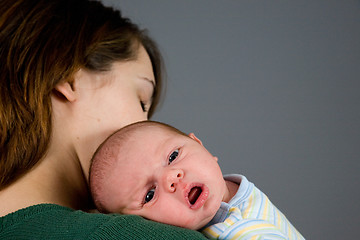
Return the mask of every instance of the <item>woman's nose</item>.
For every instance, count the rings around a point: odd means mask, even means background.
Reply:
[[[184,176],[184,172],[180,169],[171,169],[166,172],[164,178],[165,176],[164,182],[165,186],[164,186],[167,191],[171,192],[175,192],[179,182]]]

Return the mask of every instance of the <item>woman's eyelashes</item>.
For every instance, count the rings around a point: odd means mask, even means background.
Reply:
[[[179,149],[177,149],[171,153],[168,160],[169,164],[171,164],[175,159],[176,161],[177,156],[178,158],[179,153]]]
[[[147,104],[143,101],[140,101],[141,109],[142,107],[143,112],[148,112],[149,108],[150,107],[146,105],[149,105]]]

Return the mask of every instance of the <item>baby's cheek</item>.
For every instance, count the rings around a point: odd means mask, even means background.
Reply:
[[[187,218],[185,218],[185,217],[180,215],[181,220],[177,222],[180,224],[176,225],[185,228],[194,230],[198,230],[204,227],[212,218],[207,218],[203,216],[202,217],[198,216],[201,214],[194,214],[187,216]]]

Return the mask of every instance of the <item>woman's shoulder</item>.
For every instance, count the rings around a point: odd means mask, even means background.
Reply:
[[[147,239],[151,236],[155,239],[206,239],[203,235],[198,232],[186,229],[149,221],[138,216],[130,215],[89,213],[52,204],[40,204],[23,209],[0,218],[0,239],[15,239],[19,238],[36,239],[120,239]]]

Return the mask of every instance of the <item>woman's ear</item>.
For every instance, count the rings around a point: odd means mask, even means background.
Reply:
[[[75,91],[73,87],[73,84],[67,81],[63,81],[63,82],[57,84],[55,88],[55,90],[58,96],[60,96],[70,102],[74,102],[76,99],[76,95]]]
[[[190,133],[189,136],[191,138],[196,141],[201,145],[203,145],[201,140],[196,137],[194,133]]]

